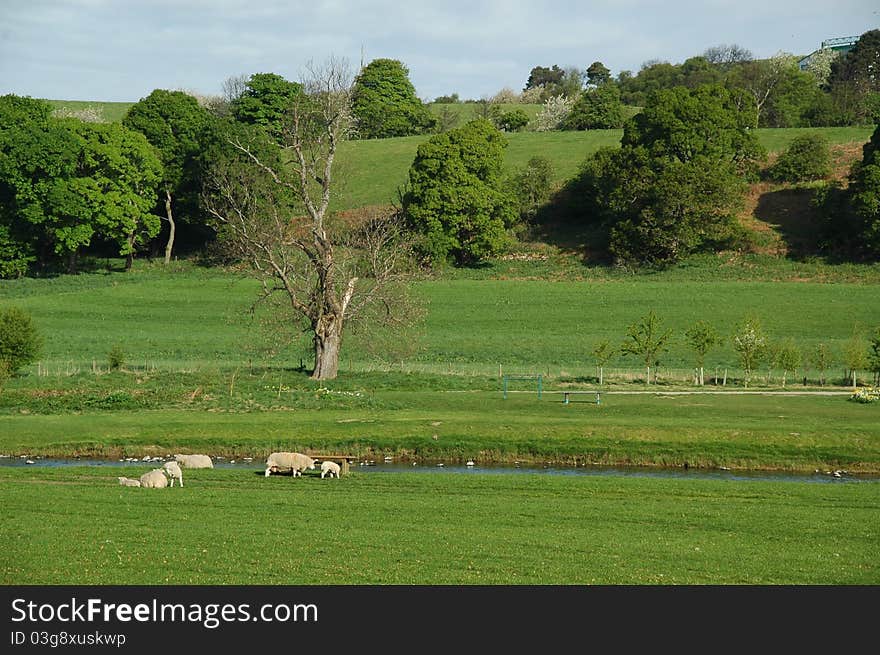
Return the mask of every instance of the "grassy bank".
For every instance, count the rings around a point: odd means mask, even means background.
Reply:
[[[257,471],[207,470],[187,472],[185,488],[150,490],[119,487],[115,475],[138,475],[143,468],[108,471],[92,469],[0,469],[0,501],[4,508],[4,528],[0,533],[0,583],[10,584],[878,584],[879,580],[877,519],[880,508],[875,484],[775,483],[484,475],[354,474],[337,482],[316,478],[262,477]]]
[[[229,377],[207,376],[167,375],[156,380],[104,376],[101,389],[84,385],[51,393],[16,391],[4,395],[0,413],[0,454],[111,456],[169,455],[182,450],[239,457],[262,457],[274,450],[299,450],[309,452],[344,452],[370,459],[385,455],[423,460],[556,463],[758,469],[779,469],[801,471],[844,469],[854,472],[880,472],[880,406],[848,402],[845,396],[810,396],[605,394],[600,406],[589,402],[561,403],[561,394],[546,391],[540,401],[534,391],[512,394],[505,400],[498,385],[494,390],[405,391],[409,378],[384,378],[399,389],[375,390],[352,380],[317,390],[290,373],[279,388],[279,378],[241,374],[233,394],[228,394]]]

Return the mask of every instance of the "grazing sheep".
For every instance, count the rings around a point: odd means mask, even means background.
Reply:
[[[163,469],[154,469],[144,474],[140,478],[140,486],[147,488],[166,488],[168,485],[168,479]]]
[[[336,462],[330,461],[324,461],[321,465],[321,476],[322,480],[327,474],[331,478],[335,476],[338,479],[340,475],[340,466]]]
[[[133,479],[125,477],[118,477],[119,484],[123,486],[132,487],[141,487],[141,481],[137,479]]]
[[[294,477],[301,475],[302,471],[315,468],[315,462],[312,458],[302,454],[290,452],[274,452],[267,458],[265,476],[267,477],[272,473],[276,473],[281,469],[291,469],[293,473]]]
[[[183,486],[182,471],[180,466],[177,461],[169,461],[164,463],[163,468],[166,473],[170,478],[170,486],[173,487],[175,478],[179,481],[181,487]]]
[[[184,468],[198,469],[203,468],[213,468],[213,462],[209,456],[201,454],[177,454],[175,457],[176,462]]]

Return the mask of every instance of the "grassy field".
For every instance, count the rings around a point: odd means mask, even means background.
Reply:
[[[2,584],[716,584],[880,584],[877,520],[880,507],[875,483],[771,483],[621,478],[384,473],[356,473],[332,482],[315,476],[263,478],[259,471],[207,470],[185,472],[185,488],[154,490],[119,487],[115,475],[139,475],[146,467],[117,469],[0,469],[0,501],[4,508],[4,528],[0,533]]]
[[[501,263],[493,276],[485,269],[472,272],[478,279],[429,279],[414,285],[428,312],[420,335],[386,356],[384,363],[404,370],[491,375],[499,370],[561,376],[582,376],[595,374],[590,351],[601,338],[618,345],[625,339],[628,326],[653,309],[674,333],[669,352],[661,357],[662,367],[689,369],[694,363],[682,333],[699,318],[709,321],[727,338],[749,313],[758,317],[772,340],[793,339],[808,352],[819,342],[828,342],[838,354],[855,329],[872,330],[880,321],[880,266],[783,266],[779,269],[763,268],[763,280],[748,262],[726,267],[715,262],[716,269],[686,265],[665,273],[639,276],[616,274],[605,269],[580,267],[581,279],[571,279],[543,262],[545,279],[529,279],[539,272],[527,263],[518,271]],[[163,271],[161,266],[142,265],[132,273],[102,273],[0,282],[0,299],[31,311],[46,339],[41,364],[54,374],[105,365],[109,349],[119,343],[131,366],[187,368],[202,367],[235,367],[249,362],[266,363],[249,345],[255,335],[245,310],[256,294],[256,282],[222,271],[181,264],[175,271]],[[343,357],[343,368],[365,371],[380,364],[365,347],[372,336],[368,331],[353,331]],[[729,340],[708,355],[707,366],[734,369],[739,365]],[[307,339],[272,364],[298,366],[300,356],[307,354]],[[617,357],[608,366],[641,369],[635,358]],[[742,280],[751,274],[759,280]]]
[[[57,110],[66,110],[70,112],[79,112],[85,110],[91,110],[97,114],[104,122],[120,122],[129,109],[135,103],[131,102],[107,102],[85,101],[63,100],[46,100]]]

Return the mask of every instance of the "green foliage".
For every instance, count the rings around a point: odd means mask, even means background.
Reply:
[[[360,137],[366,139],[405,136],[426,133],[432,131],[436,123],[436,119],[416,95],[415,89],[409,79],[409,71],[400,61],[389,59],[376,59],[362,69],[355,81],[352,97],[352,110],[357,120],[357,129]]]
[[[759,320],[755,317],[750,317],[738,325],[732,337],[732,345],[740,360],[740,364],[746,373],[745,386],[749,384],[752,372],[769,354],[769,345],[767,337]]]
[[[714,249],[737,238],[741,231],[736,218],[745,190],[745,176],[756,170],[763,151],[754,135],[745,130],[746,120],[727,91],[719,87],[701,87],[694,91],[680,88],[654,93],[645,109],[626,124],[620,150],[600,149],[586,164],[576,185],[577,191],[587,202],[586,213],[603,223],[609,233],[609,252],[624,265],[668,266],[697,251]]]
[[[867,367],[874,375],[874,384],[880,388],[880,327],[877,327],[871,335],[867,357]]]
[[[243,93],[232,102],[231,109],[233,117],[240,123],[260,126],[277,141],[281,142],[284,125],[284,119],[297,97],[303,93],[302,85],[288,80],[281,76],[273,73],[255,73],[249,78]]]
[[[770,178],[778,182],[799,182],[822,179],[828,176],[831,171],[831,159],[829,146],[827,140],[820,135],[806,135],[795,138],[768,171]]]
[[[125,352],[120,344],[115,344],[108,353],[108,363],[110,370],[118,370],[124,367],[125,363]]]
[[[723,338],[712,325],[703,320],[700,320],[686,330],[685,336],[688,346],[695,352],[697,360],[696,363],[698,367],[704,367],[706,354],[714,347],[721,345]]]
[[[538,156],[530,159],[525,167],[511,176],[508,180],[512,195],[517,201],[520,217],[527,219],[532,218],[541,206],[549,200],[553,187],[554,170],[552,162],[545,157]]]
[[[43,340],[29,313],[17,307],[11,306],[4,308],[0,308],[0,360],[7,375],[14,374],[23,367],[37,360],[42,350]]]
[[[568,114],[562,122],[561,128],[567,130],[618,129],[624,125],[624,113],[618,86],[614,83],[607,83],[594,88],[590,88],[582,92]]]
[[[409,186],[402,199],[403,210],[411,226],[420,236],[420,249],[431,261],[440,262],[451,259],[458,265],[471,265],[501,251],[507,242],[506,231],[517,219],[513,200],[503,186],[502,172],[503,152],[506,142],[503,135],[487,120],[474,120],[462,127],[433,137],[419,147],[409,174]]]
[[[201,147],[201,140],[210,118],[206,110],[200,107],[195,98],[183,92],[156,89],[129,109],[122,121],[124,126],[142,133],[158,151],[163,165],[163,186],[172,190],[173,195],[179,195],[184,188],[193,189],[193,166]]]
[[[124,126],[142,133],[158,151],[163,169],[163,174],[157,195],[155,213],[167,217],[169,211],[173,214],[179,242],[201,245],[205,239],[204,221],[199,209],[199,195],[201,188],[198,164],[212,120],[210,114],[200,106],[195,98],[183,92],[157,89],[131,107],[121,121]]]
[[[611,80],[610,70],[600,61],[595,61],[587,68],[586,73],[587,84],[596,87],[603,85]]]
[[[858,230],[862,248],[870,256],[875,258],[880,257],[880,125],[875,130],[869,142],[863,147],[863,160],[852,169],[850,176],[850,184],[846,193],[849,203],[859,222]]]
[[[671,329],[662,330],[662,322],[656,315],[652,309],[648,314],[641,318],[639,322],[630,325],[627,330],[627,340],[621,344],[620,350],[623,355],[631,354],[641,358],[648,371],[647,382],[651,383],[650,368],[659,364],[659,356],[668,350],[667,344],[673,334]]]
[[[496,126],[501,130],[507,132],[517,132],[523,129],[529,122],[529,116],[522,108],[516,108],[509,111],[499,113],[494,119]]]
[[[810,357],[810,363],[818,370],[820,377],[820,384],[825,385],[825,372],[835,364],[835,354],[831,346],[825,342],[819,342],[814,348]]]

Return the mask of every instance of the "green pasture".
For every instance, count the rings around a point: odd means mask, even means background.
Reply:
[[[46,100],[55,109],[65,109],[74,112],[90,109],[94,110],[103,120],[102,122],[120,122],[134,102],[109,102],[87,101],[63,100]]]
[[[682,335],[697,320],[706,320],[727,338],[747,315],[758,316],[771,340],[792,339],[808,353],[820,341],[832,345],[839,362],[829,373],[829,379],[842,376],[841,349],[856,328],[866,332],[880,324],[880,297],[877,267],[848,268],[856,282],[825,283],[821,270],[816,272],[816,282],[790,282],[770,274],[765,281],[726,280],[721,272],[715,277],[710,269],[694,271],[685,266],[665,274],[636,276],[618,275],[597,269],[582,269],[583,279],[439,279],[416,282],[413,288],[427,310],[423,326],[401,347],[392,340],[382,360],[367,349],[374,337],[368,328],[353,326],[343,352],[342,371],[364,371],[378,368],[435,373],[495,375],[499,372],[538,373],[560,377],[582,377],[596,374],[590,351],[602,338],[619,345],[625,338],[627,327],[652,309],[674,333],[668,352],[660,357],[661,368],[692,369],[693,357]],[[118,343],[130,367],[187,369],[233,368],[244,365],[299,366],[301,357],[310,366],[307,336],[269,362],[257,346],[262,340],[247,311],[258,290],[255,281],[219,270],[180,265],[170,272],[147,264],[130,273],[95,273],[53,278],[0,281],[0,303],[18,305],[32,314],[46,341],[42,359],[28,370],[56,375],[105,367],[109,350]],[[730,377],[739,376],[736,355],[729,340],[708,355],[706,365],[711,370],[728,368]],[[607,366],[639,372],[642,364],[636,358],[619,356]],[[757,371],[770,385],[779,374],[771,370]],[[825,266],[825,276],[834,274],[834,266]]]
[[[317,475],[263,477],[261,472],[224,469],[185,471],[185,487],[159,490],[120,487],[116,475],[137,476],[147,467],[118,468],[22,469],[0,468],[0,502],[4,508],[4,527],[0,534],[0,583],[7,584],[655,584],[877,584],[880,580],[878,521],[880,502],[875,483],[780,483],[529,475],[378,473],[357,472],[340,480],[321,480]]]

